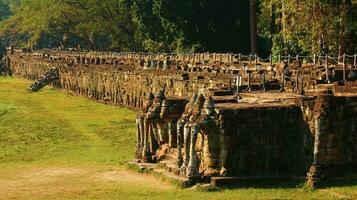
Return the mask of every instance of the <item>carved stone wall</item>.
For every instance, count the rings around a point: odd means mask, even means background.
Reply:
[[[300,110],[298,106],[274,107],[251,108],[236,110],[228,110],[221,112],[222,115],[225,131],[230,136],[232,141],[228,161],[232,167],[232,174],[239,175],[249,175],[253,176],[272,175],[287,175],[304,176],[310,166],[313,159],[312,156],[313,138]]]
[[[346,166],[356,166],[357,162],[357,137],[356,124],[357,99],[354,97],[336,97],[331,94],[318,95],[313,101],[309,100],[304,102],[302,107],[304,113],[305,119],[309,124],[310,130],[314,138],[314,158],[308,174],[309,183],[312,185],[318,185],[319,181],[325,177],[330,177],[337,173],[342,172]]]
[[[167,65],[166,60],[150,61],[150,68],[147,60],[121,59],[94,57],[78,57],[64,54],[57,57],[26,55],[16,53],[7,56],[7,65],[13,75],[33,79],[38,79],[51,68],[58,68],[60,79],[52,84],[67,91],[86,96],[97,100],[119,104],[140,110],[137,117],[137,145],[136,158],[148,162],[160,162],[170,171],[178,175],[194,178],[221,176],[256,176],[266,177],[283,176],[304,176],[308,173],[309,184],[316,186],[325,176],[333,176],[338,170],[350,166],[357,166],[357,82],[346,82],[342,85],[334,84],[318,84],[318,76],[310,65],[290,73],[284,65],[280,70],[267,72],[263,79],[259,73],[243,77],[245,83],[252,81],[261,91],[250,93],[248,89],[243,93],[233,95],[232,90],[247,88],[248,85],[240,84],[238,88],[233,86],[240,83],[231,81],[236,70],[216,65],[201,67],[179,63]],[[280,91],[262,92],[260,81],[266,79],[271,81],[271,88],[276,83],[284,86]],[[293,79],[299,72],[305,76]],[[275,79],[282,78],[281,83]],[[291,93],[285,91],[296,91]]]
[[[35,80],[39,78],[51,68],[58,68],[60,76],[60,87],[68,91],[87,96],[94,99],[101,100],[138,108],[142,106],[146,95],[151,92],[156,93],[166,86],[166,96],[188,97],[196,91],[210,87],[224,80],[225,79],[215,75],[208,75],[203,79],[198,77],[199,75],[194,73],[190,74],[183,73],[179,73],[175,71],[165,71],[165,73],[159,70],[127,70],[128,66],[124,65],[112,66],[114,65],[85,65],[87,64],[73,66],[66,64],[68,63],[48,61],[35,58],[30,58],[12,55],[10,61],[11,68],[14,75],[23,77]]]

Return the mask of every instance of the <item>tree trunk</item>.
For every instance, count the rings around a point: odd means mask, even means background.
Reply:
[[[346,25],[348,13],[349,9],[348,8],[349,2],[347,2],[351,0],[342,0],[341,3],[340,7],[339,26],[339,30],[338,49],[338,54],[340,58],[340,62],[342,61],[342,57],[346,50]]]
[[[97,44],[96,46],[97,38],[94,32],[92,31],[91,30],[88,40],[88,45],[90,50],[96,50]]]
[[[256,0],[250,0],[250,38],[251,50],[251,54],[256,54],[257,52],[257,25],[256,8]]]
[[[287,16],[286,11],[287,9],[285,3],[286,3],[285,0],[281,0],[281,23],[280,21],[281,25],[281,30],[283,38],[284,48],[284,52],[285,54],[289,54],[290,48],[286,48],[287,46]],[[287,51],[285,50],[288,49]]]

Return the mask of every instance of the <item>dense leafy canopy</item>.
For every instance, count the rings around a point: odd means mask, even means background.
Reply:
[[[261,35],[272,39],[273,44],[272,53],[279,53],[291,54],[326,53],[334,54],[353,53],[357,51],[357,43],[356,39],[357,33],[357,0],[301,0],[297,1],[293,0],[262,0],[260,7],[261,12],[259,28]]]
[[[257,26],[259,35],[258,53],[291,54],[326,53],[343,54],[357,51],[357,0],[241,0],[226,0],[222,1],[212,0],[0,0],[0,37],[11,45],[35,48],[60,47],[79,47],[90,49],[126,51],[183,52],[205,51],[250,53],[250,42],[251,37],[250,28]],[[250,19],[250,6],[252,1],[258,4],[256,12],[258,16],[258,24],[254,24]]]
[[[10,15],[11,14],[10,9],[11,5],[13,5],[11,1],[9,0],[0,0],[0,22],[8,18]],[[6,45],[6,41],[5,38],[0,38],[0,51],[2,47]]]
[[[134,0],[133,8],[135,19],[138,25],[139,40],[145,49],[156,51],[164,50],[169,51],[216,51],[220,52],[235,51],[241,51],[245,52],[249,51],[249,24],[249,1],[226,0],[224,3],[220,1],[211,0]]]
[[[70,38],[68,46],[74,46],[81,44],[89,48],[94,49],[100,44],[98,48],[106,49],[113,48],[120,50],[131,47],[133,40],[133,25],[127,5],[122,1],[81,0],[22,0],[20,5],[13,8],[14,15],[7,20],[3,21],[1,25],[0,34],[11,37],[17,37],[12,42],[13,45],[22,45],[32,47],[47,47],[58,46],[60,41],[62,41],[65,34]],[[96,41],[100,39],[100,43]]]

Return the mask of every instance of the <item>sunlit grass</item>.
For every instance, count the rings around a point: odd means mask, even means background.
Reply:
[[[83,161],[116,164],[123,162],[123,160],[131,158],[134,152],[135,120],[135,113],[127,109],[113,106],[108,106],[91,101],[83,97],[73,96],[69,96],[54,89],[46,88],[37,93],[27,93],[25,89],[31,83],[30,81],[7,78],[0,78],[0,131],[1,135],[0,142],[0,163],[19,161],[46,161],[53,160],[54,162],[61,161]]]

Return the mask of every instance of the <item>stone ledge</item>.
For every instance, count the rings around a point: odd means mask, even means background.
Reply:
[[[146,172],[151,173],[153,174],[169,180],[169,181],[179,185],[181,187],[186,188],[191,187],[196,184],[202,182],[202,179],[191,179],[187,177],[177,175],[164,169],[159,167],[159,164],[155,163],[147,163],[139,162],[136,160],[132,161],[127,162],[128,165],[137,169],[142,172]]]

